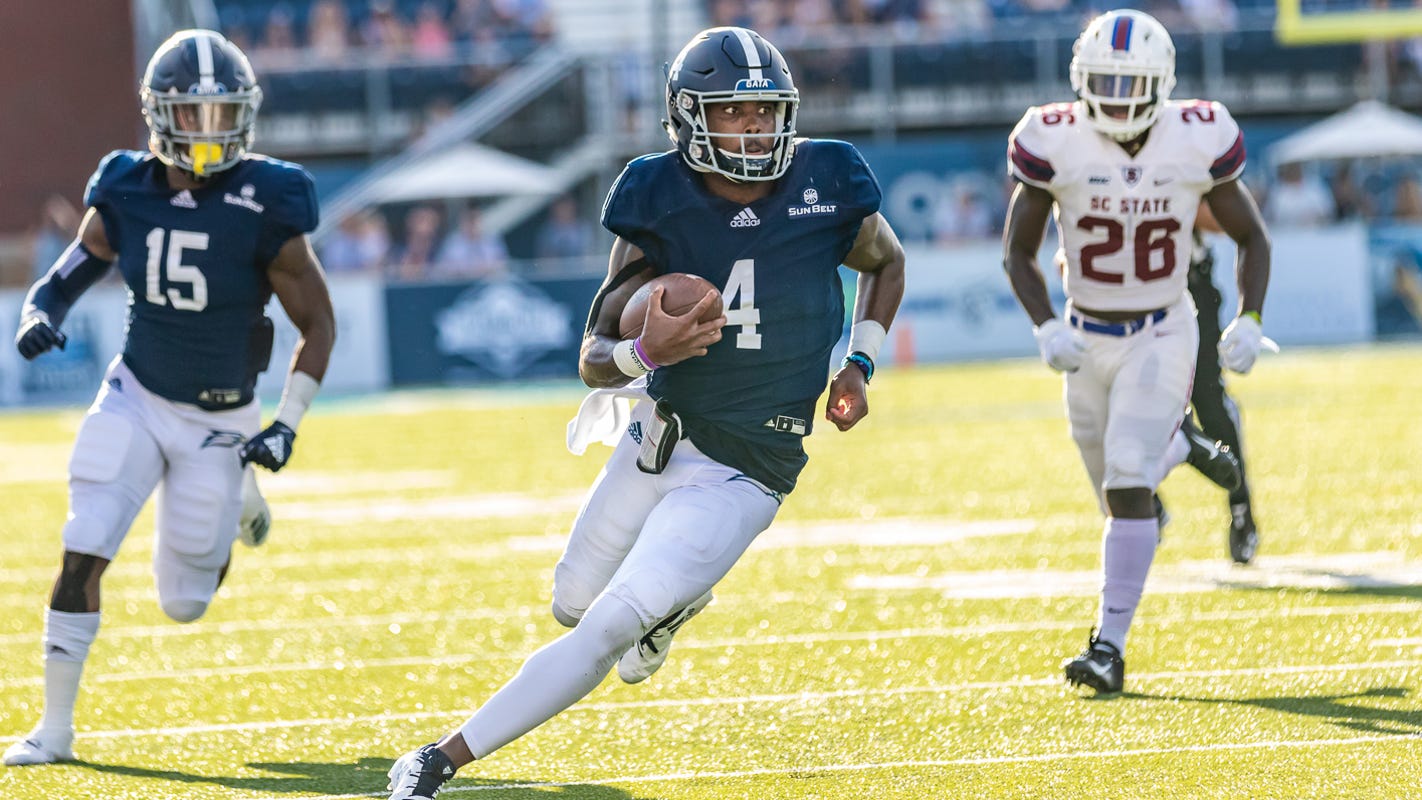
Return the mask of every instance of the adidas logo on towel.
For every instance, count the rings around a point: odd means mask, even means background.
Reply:
[[[178,207],[190,209],[196,209],[198,205],[190,190],[183,190],[171,198],[171,205]]]
[[[761,221],[748,206],[736,214],[730,222],[730,227],[735,228],[755,227],[760,225]]]

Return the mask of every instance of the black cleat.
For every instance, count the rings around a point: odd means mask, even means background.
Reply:
[[[1240,464],[1236,456],[1227,445],[1211,439],[1186,416],[1182,422],[1181,429],[1189,444],[1189,453],[1185,461],[1215,484],[1228,491],[1235,491],[1241,486],[1243,478]]]
[[[432,743],[398,758],[388,773],[389,781],[387,789],[392,792],[390,800],[433,800],[439,794],[441,786],[454,775],[456,769],[449,758]]]
[[[1113,645],[1099,640],[1093,630],[1087,649],[1078,656],[1064,663],[1064,671],[1067,682],[1074,686],[1084,685],[1094,689],[1098,695],[1119,693],[1122,689],[1124,677],[1124,660],[1119,650]]]
[[[1247,503],[1231,504],[1231,514],[1232,518],[1228,541],[1231,558],[1238,564],[1249,564],[1256,555],[1259,540],[1250,505]]]

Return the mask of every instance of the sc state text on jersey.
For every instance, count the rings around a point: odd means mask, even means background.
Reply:
[[[1171,214],[1171,197],[1117,197],[1092,196],[1090,206],[1093,212],[1115,213],[1124,214]]]

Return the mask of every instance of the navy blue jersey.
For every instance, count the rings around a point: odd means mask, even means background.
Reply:
[[[710,347],[707,355],[655,370],[651,376],[650,395],[667,403],[683,418],[688,436],[703,452],[778,491],[790,492],[806,460],[801,438],[810,433],[819,397],[828,383],[830,353],[843,331],[844,299],[838,268],[853,245],[864,218],[878,211],[882,190],[860,154],[850,144],[829,140],[801,140],[790,168],[767,197],[745,206],[714,196],[675,150],[631,161],[610,191],[601,220],[607,229],[640,248],[659,273],[696,273],[721,289],[728,322],[721,341]]]
[[[266,367],[270,346],[269,325],[263,313],[272,291],[265,270],[284,243],[315,228],[319,218],[311,175],[298,165],[251,154],[196,189],[176,191],[168,185],[165,166],[149,152],[116,151],[106,156],[88,184],[84,203],[100,212],[110,244],[118,253],[117,266],[131,292],[123,359],[145,388],[167,399],[213,408],[235,407],[251,401],[257,374]]]

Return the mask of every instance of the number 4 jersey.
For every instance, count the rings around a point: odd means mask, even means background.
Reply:
[[[175,190],[167,183],[166,168],[152,153],[116,150],[102,161],[86,189],[85,203],[101,214],[110,245],[118,252],[118,267],[129,289],[130,302],[123,360],[146,389],[166,399],[212,409],[237,407],[251,401],[257,374],[267,367],[272,332],[263,312],[272,292],[265,270],[285,242],[314,229],[319,217],[312,178],[301,166],[250,154],[229,170],[219,172],[196,189]]]
[[[611,189],[603,211],[603,226],[641,249],[659,273],[681,272],[699,275],[721,289],[727,322],[722,339],[705,354],[653,372],[649,394],[668,403],[683,418],[689,438],[709,457],[738,469],[776,491],[789,492],[806,460],[801,439],[810,432],[818,398],[827,384],[830,354],[844,326],[844,298],[838,268],[850,250],[864,219],[879,210],[881,188],[858,151],[844,141],[798,140],[792,164],[768,196],[749,204],[737,204],[711,193],[675,151],[632,160]]]
[[[1173,304],[1185,290],[1192,245],[1192,230],[1201,198],[1218,184],[1237,178],[1245,164],[1244,140],[1237,124],[1223,106],[1212,101],[1167,101],[1136,156],[1093,127],[1082,102],[1031,107],[1008,139],[1009,172],[1017,179],[1053,195],[1061,248],[1056,259],[1064,264],[1064,290],[1073,304],[1086,309],[1116,311],[1157,309]]]

